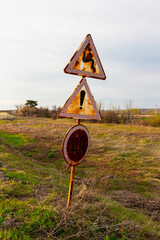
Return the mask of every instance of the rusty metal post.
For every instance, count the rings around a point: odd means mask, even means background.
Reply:
[[[70,181],[69,190],[68,197],[67,208],[69,208],[71,204],[72,195],[73,189],[74,176],[75,172],[75,167],[73,164],[71,167],[71,172]],[[80,119],[77,119],[76,122],[77,125],[80,125]]]
[[[74,174],[75,172],[75,166],[71,166],[71,170],[70,183],[68,197],[67,208],[69,208],[71,204],[72,193],[73,189]]]
[[[80,119],[77,119],[76,124],[79,125],[80,125]]]

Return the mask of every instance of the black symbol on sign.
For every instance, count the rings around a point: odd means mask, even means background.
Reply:
[[[73,144],[72,151],[76,153],[76,154],[80,152],[82,155],[85,151],[85,137],[83,134],[80,138],[80,139],[79,141],[79,136],[77,135]]]
[[[80,109],[82,109],[82,106],[84,101],[85,95],[85,91],[83,89],[80,93]]]
[[[92,59],[85,59],[86,55],[86,52],[84,50],[83,54],[83,58],[82,59],[84,63],[91,62],[92,62],[91,65],[91,70],[94,66],[94,60]]]

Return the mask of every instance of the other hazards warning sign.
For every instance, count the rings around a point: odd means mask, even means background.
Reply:
[[[77,87],[72,94],[63,107],[60,111],[58,115],[59,117],[63,117],[79,119],[88,119],[101,120],[101,117],[95,101],[93,96],[92,95],[86,80],[84,77],[80,82]]]

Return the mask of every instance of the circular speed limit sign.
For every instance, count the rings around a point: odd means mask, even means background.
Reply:
[[[64,138],[62,148],[62,150],[65,161],[69,164],[73,166],[75,166],[79,164],[83,161],[87,154],[89,146],[89,133],[86,127],[82,125],[76,125],[70,129]]]

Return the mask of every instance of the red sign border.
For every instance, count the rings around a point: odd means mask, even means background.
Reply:
[[[84,77],[79,83],[78,85],[72,94],[66,102],[60,111],[59,110],[58,117],[74,118],[76,119],[80,119],[97,120],[101,120],[101,116],[99,111],[97,107],[97,105],[91,92],[87,83],[86,79]],[[86,115],[71,113],[67,113],[65,112],[72,102],[83,86],[85,86],[85,88],[92,104],[92,106],[96,114],[95,116],[91,115]]]
[[[76,166],[80,164],[85,158],[88,152],[89,148],[90,138],[88,129],[83,125],[79,124],[81,125],[76,125],[74,126],[68,131],[63,140],[62,147],[62,151],[64,159],[68,164],[72,166]],[[69,159],[67,151],[67,145],[69,138],[72,134],[75,131],[79,129],[81,129],[85,131],[88,137],[88,146],[85,154],[82,159],[81,158],[78,162],[77,160],[76,162]]]

